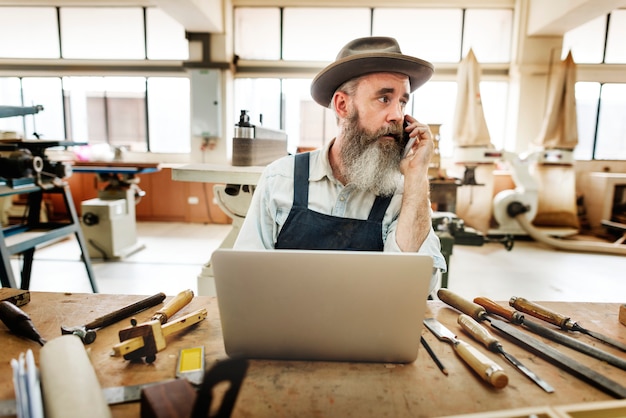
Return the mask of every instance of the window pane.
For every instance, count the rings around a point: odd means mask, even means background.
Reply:
[[[300,148],[321,148],[336,135],[337,128],[334,113],[316,103],[312,98],[310,94],[311,79],[288,79],[283,81],[285,103],[284,107],[286,131],[288,135],[288,152],[295,153]]]
[[[458,62],[461,43],[462,11],[458,9],[424,9],[376,8],[373,14],[373,36],[390,36],[397,39],[404,54],[415,56],[431,62]],[[402,21],[410,22],[410,24],[397,24]]]
[[[485,116],[486,123],[490,133],[491,141],[495,148],[501,150],[505,149],[506,123],[508,110],[507,105],[508,101],[508,83],[504,82],[499,82],[481,81],[480,85],[481,93],[481,99]]]
[[[607,63],[626,63],[626,45],[623,40],[626,39],[626,10],[614,10],[610,16],[610,23],[607,38],[607,43],[605,61]]]
[[[104,106],[104,77],[63,77],[63,91],[67,118],[66,125],[67,135],[68,139],[77,142],[87,142],[91,144],[102,143],[107,143],[106,123],[106,114]]]
[[[56,9],[51,7],[0,7],[0,40],[0,57],[9,58],[60,58],[59,43]]]
[[[148,59],[159,60],[187,60],[189,57],[189,51],[188,42],[185,36],[185,29],[182,25],[165,13],[160,8],[146,8],[147,51],[147,55]]]
[[[565,33],[563,40],[563,46],[561,58],[565,58],[571,49],[572,55],[576,63],[601,63],[602,61],[605,37],[606,29],[606,16],[601,16]]]
[[[342,47],[353,39],[370,35],[370,9],[366,8],[284,8],[283,60],[324,61],[333,61]]]
[[[190,153],[190,82],[188,78],[170,78],[150,77],[148,81],[148,110],[150,151],[157,152]]]
[[[467,9],[465,15],[465,20],[463,40],[463,55],[464,57],[471,47],[475,53],[478,60],[482,63],[510,63],[511,55],[513,12],[511,9]]]
[[[594,141],[597,115],[598,103],[600,95],[600,83],[590,82],[577,82],[575,86],[576,103],[576,107],[578,127],[578,143],[574,150],[574,156],[575,160],[592,160],[593,145]]]
[[[439,145],[441,157],[448,157],[452,156],[453,146],[451,127],[454,111],[454,104],[456,100],[457,88],[456,82],[440,82],[432,81],[427,83],[414,92],[410,103],[407,109],[412,109],[411,113],[418,121],[429,124],[441,124],[440,133],[440,141]]]
[[[24,102],[25,106],[43,105],[44,110],[34,115],[29,115],[25,117],[26,125],[26,139],[35,139],[37,136],[33,133],[37,133],[41,139],[54,140],[65,140],[66,138],[63,122],[63,105],[61,79],[52,77],[44,78],[23,78],[22,83]]]
[[[122,146],[132,151],[147,151],[146,137],[146,109],[145,105],[146,79],[142,77],[105,77],[107,125],[109,144],[113,146]]]
[[[626,159],[626,117],[626,84],[603,84],[601,91],[601,101],[600,112],[598,122],[598,131],[595,158],[611,160],[618,159]]]
[[[280,60],[280,12],[279,8],[259,8],[235,8],[234,15],[234,53],[243,59],[270,60]]]
[[[13,77],[0,77],[0,105],[9,106],[22,106],[21,95],[21,87],[19,78]],[[18,136],[23,138],[24,130],[24,117],[8,117],[6,118],[0,118],[0,131],[4,131],[15,132]]]
[[[234,89],[235,94],[234,107],[236,113],[234,120],[238,122],[241,110],[247,110],[250,117],[250,123],[254,125],[262,125],[270,129],[280,129],[281,84],[279,79],[269,79],[259,78],[257,79],[244,78],[235,80]],[[226,131],[226,136],[232,136],[234,128],[233,126],[230,131]]]
[[[63,7],[60,9],[61,21],[62,54],[64,58],[75,59],[145,59],[143,13],[142,8],[109,8],[101,7],[95,8]],[[116,22],[113,29],[111,22]]]

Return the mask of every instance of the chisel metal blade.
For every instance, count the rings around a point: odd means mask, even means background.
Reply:
[[[606,362],[611,365],[626,371],[626,360],[611,354],[564,334],[561,332],[550,329],[525,318],[522,323],[523,326],[536,334],[556,342],[597,359]]]
[[[501,349],[501,354],[512,364],[519,370],[547,393],[553,393],[554,389],[552,386],[542,379],[529,369],[520,362],[512,355],[502,350]]]

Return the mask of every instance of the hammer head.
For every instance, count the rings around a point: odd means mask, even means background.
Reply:
[[[96,338],[96,332],[93,330],[89,330],[84,327],[85,326],[69,327],[61,326],[61,332],[63,335],[70,334],[78,336],[84,344],[90,344],[94,342]]]

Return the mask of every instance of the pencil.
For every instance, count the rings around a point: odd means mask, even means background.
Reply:
[[[426,340],[425,340],[423,336],[420,337],[422,344],[430,356],[441,371],[444,375],[448,376],[448,371],[428,344]]]

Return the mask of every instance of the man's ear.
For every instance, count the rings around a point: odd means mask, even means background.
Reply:
[[[342,118],[347,116],[349,112],[348,109],[349,105],[348,100],[349,102],[349,97],[345,92],[337,91],[333,96],[332,101],[332,105],[337,115]]]

